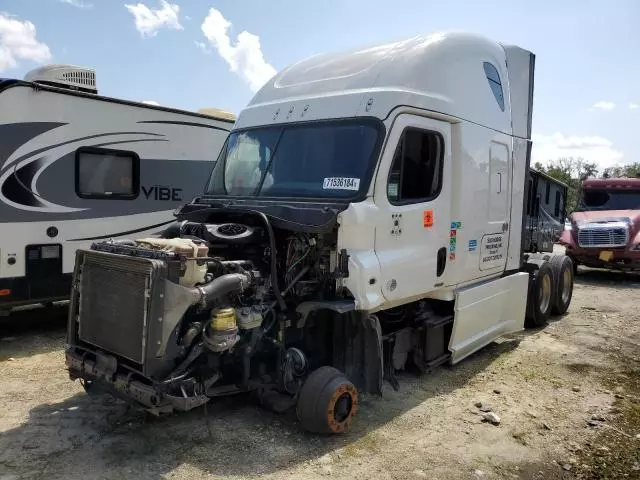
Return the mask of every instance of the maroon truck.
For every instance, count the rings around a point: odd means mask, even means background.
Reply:
[[[560,244],[566,247],[566,254],[572,258],[575,269],[580,264],[590,267],[623,270],[640,270],[640,178],[603,178],[601,179],[588,179],[583,182],[578,207],[569,217],[570,223],[560,237]]]

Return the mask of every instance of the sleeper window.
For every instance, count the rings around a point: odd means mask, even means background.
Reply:
[[[135,197],[137,193],[137,170],[136,166],[137,158],[126,152],[77,151],[77,182],[76,186],[79,196],[86,198],[109,198],[118,199]]]
[[[415,203],[431,200],[438,196],[441,188],[442,180],[443,144],[441,136],[435,133],[422,131],[414,129],[407,129],[403,134],[395,154],[388,181],[387,194],[391,203]]]
[[[501,82],[499,74],[495,66],[488,62],[484,62],[483,66],[485,73],[487,79],[491,90],[500,109],[503,111],[505,110],[504,96]]]

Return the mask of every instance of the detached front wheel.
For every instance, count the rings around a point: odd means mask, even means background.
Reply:
[[[329,434],[342,433],[348,428],[356,414],[358,403],[358,392],[355,386],[348,380],[346,376],[337,369],[329,366],[323,366],[312,372],[301,387],[297,405],[297,416],[303,427],[307,430],[314,433]]]

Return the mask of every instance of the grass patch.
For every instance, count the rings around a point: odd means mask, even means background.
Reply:
[[[356,457],[364,453],[380,453],[380,440],[376,434],[372,432],[369,432],[354,442],[344,446],[343,449],[345,456],[350,457]]]
[[[618,413],[610,415],[604,425],[593,440],[587,444],[579,456],[579,463],[576,472],[576,477],[584,480],[630,478],[640,478],[640,439],[636,438],[640,431],[640,364],[627,364],[622,371],[623,375],[613,374],[606,376],[603,382],[605,386],[617,393],[613,406]]]

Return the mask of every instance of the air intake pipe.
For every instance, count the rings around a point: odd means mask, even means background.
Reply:
[[[238,273],[232,273],[218,277],[206,284],[190,288],[189,291],[192,295],[193,300],[191,305],[200,304],[203,306],[209,305],[222,297],[232,293],[240,293],[251,284],[251,279],[249,275]]]

